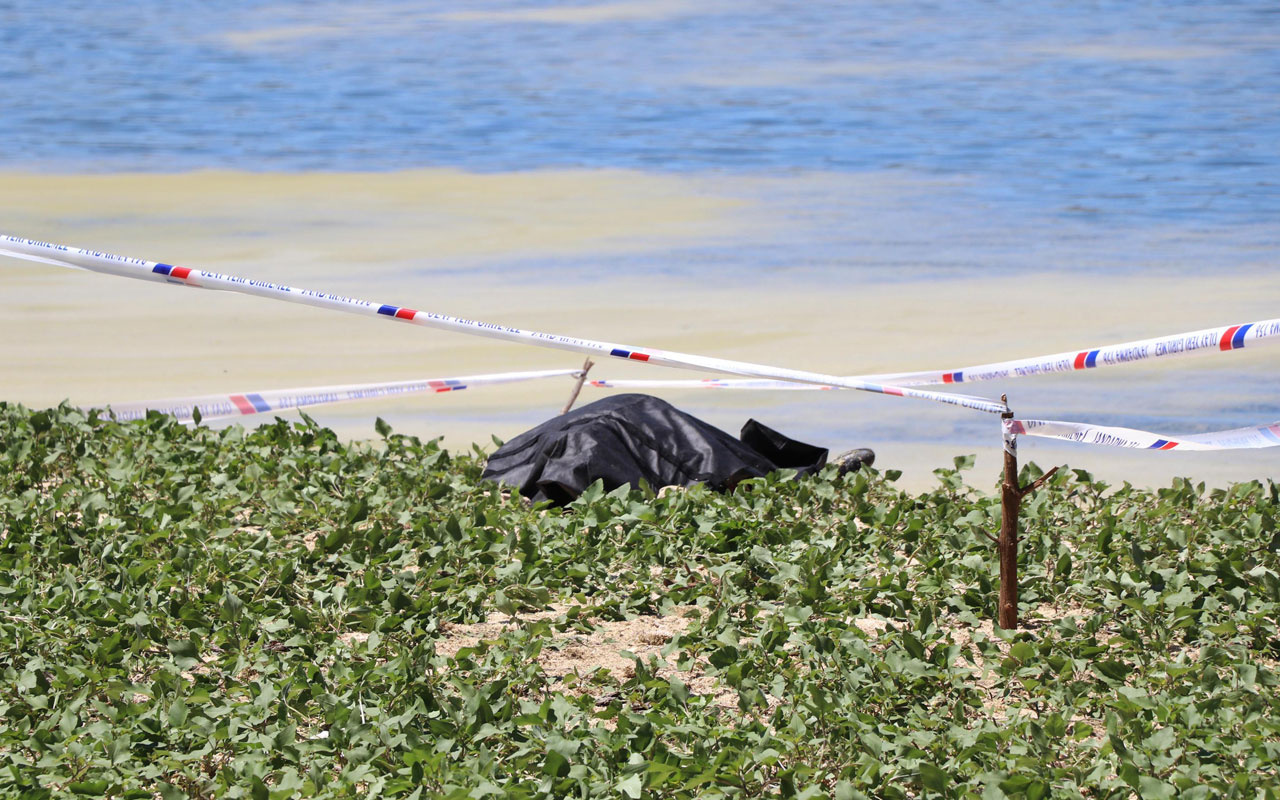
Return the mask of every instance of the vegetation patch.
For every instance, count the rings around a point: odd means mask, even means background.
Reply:
[[[895,490],[893,471],[748,480],[729,496],[703,490],[604,492],[598,484],[566,510],[530,506],[479,480],[484,453],[451,453],[378,424],[378,443],[346,443],[306,418],[256,429],[186,427],[158,414],[130,424],[64,407],[38,412],[0,403],[0,797],[543,797],[867,797],[1280,797],[1278,484],[1254,482],[1211,491],[1182,479],[1156,492],[1104,485],[1083,471],[1061,470],[1022,507],[1022,631],[993,627],[997,562],[985,533],[999,528],[999,496],[966,485],[963,456],[922,495]]]

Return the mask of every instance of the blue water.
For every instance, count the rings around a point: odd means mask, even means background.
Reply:
[[[440,165],[487,171],[564,167],[620,167],[662,171],[785,174],[791,171],[889,171],[975,177],[975,203],[1104,230],[1108,225],[1273,226],[1280,205],[1280,7],[1273,2],[856,2],[842,0],[620,3],[621,14],[595,22],[547,21],[535,12],[573,4],[520,2],[312,4],[227,0],[215,4],[146,0],[130,3],[0,2],[0,168],[63,171],[166,171],[213,167],[276,171],[385,170]]]

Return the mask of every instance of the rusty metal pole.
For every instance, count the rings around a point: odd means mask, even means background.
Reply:
[[[567,401],[560,414],[567,413],[572,407],[576,401],[589,371],[594,365],[591,359],[587,358],[584,362],[581,372],[578,374],[576,383]]]

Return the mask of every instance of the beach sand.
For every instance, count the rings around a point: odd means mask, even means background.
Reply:
[[[611,259],[647,257],[785,226],[726,178],[679,177],[617,170],[474,174],[443,169],[394,173],[273,175],[205,171],[178,175],[0,176],[0,208],[8,233],[541,331],[838,374],[951,367],[1074,349],[1275,316],[1280,290],[1266,275],[1131,274],[1101,279],[1048,268],[1025,276],[959,274],[927,279],[792,280],[786,274],[731,281],[668,272],[658,277],[610,268]],[[5,374],[1,399],[41,408],[61,401],[97,405],[211,393],[579,366],[583,356],[234,295],[140,282],[0,258],[0,360]],[[1000,459],[998,423],[975,412],[865,393],[666,392],[665,398],[732,431],[750,415],[792,435],[832,447],[872,446],[880,467],[902,469],[904,485],[923,489],[955,454],[978,453],[974,485],[993,486]],[[1225,396],[1238,403],[1242,392],[1268,423],[1280,414],[1256,381],[1233,387],[1240,375],[1276,375],[1276,352],[1264,349],[998,386],[974,384],[967,391],[994,397],[1005,390],[1022,417],[1080,419],[1151,399],[1136,415],[1201,418],[1210,429]],[[374,417],[384,416],[399,432],[444,439],[451,448],[512,436],[558,411],[571,389],[569,378],[315,409],[312,416],[350,438],[372,438]],[[1042,464],[1069,462],[1114,482],[1162,486],[1175,474],[1220,483],[1279,475],[1277,451],[1192,455],[1086,448],[1024,439],[1024,454]],[[707,377],[696,373],[610,360],[592,371],[599,378]],[[543,266],[559,259],[599,259],[600,270],[566,279]],[[587,387],[580,403],[601,392]]]

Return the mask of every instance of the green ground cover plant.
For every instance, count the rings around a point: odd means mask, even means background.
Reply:
[[[1254,482],[1211,491],[1183,479],[1155,492],[1106,485],[1083,472],[1063,469],[1023,505],[1022,631],[994,629],[996,556],[984,535],[998,528],[999,495],[966,484],[962,457],[921,495],[896,490],[893,472],[750,480],[728,496],[705,491],[591,490],[566,510],[530,506],[480,481],[483,452],[453,453],[378,425],[379,441],[347,444],[306,418],[255,429],[188,427],[158,415],[127,424],[65,407],[36,411],[0,403],[0,797],[716,798],[1280,797],[1278,484]]]

